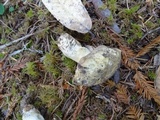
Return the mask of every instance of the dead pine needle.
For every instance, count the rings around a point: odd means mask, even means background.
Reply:
[[[82,91],[81,90],[81,95],[77,103],[77,105],[73,114],[73,116],[71,120],[76,120],[77,117],[81,111],[85,102],[87,90],[87,87],[84,87]]]
[[[122,39],[119,35],[115,34],[112,30],[106,28],[107,31],[110,36],[111,40],[118,44],[120,51],[121,49],[122,55],[122,61],[124,65],[128,68],[130,68],[134,70],[137,70],[139,66],[140,66],[138,61],[135,59],[136,57],[135,58],[136,54],[135,55],[134,51],[124,44],[123,44],[122,40],[123,42],[123,37]]]
[[[126,117],[130,119],[139,120],[144,120],[144,114],[142,113],[142,109],[139,108],[135,106],[131,106],[126,113],[128,115]]]
[[[137,57],[139,57],[147,53],[154,47],[159,44],[160,44],[160,36],[159,36],[156,38],[143,48],[140,50],[136,56]]]
[[[136,71],[136,73],[133,78],[134,78],[136,86],[136,89],[139,94],[143,95],[143,97],[148,98],[146,99],[151,100],[152,97],[155,101],[156,102],[160,105],[160,97],[158,92],[157,89],[155,89],[152,81],[146,80],[148,79],[147,76],[143,75],[142,72],[138,71]]]

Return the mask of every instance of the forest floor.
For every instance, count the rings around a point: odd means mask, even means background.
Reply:
[[[35,106],[40,112],[44,116],[45,120],[67,120],[126,120],[130,119],[135,120],[160,120],[160,90],[158,78],[158,71],[157,70],[160,64],[160,45],[160,0],[105,0],[103,1],[107,7],[113,14],[109,17],[104,19],[100,19],[93,4],[85,0],[83,2],[92,20],[93,25],[91,31],[94,35],[94,39],[90,33],[82,34],[72,31],[66,28],[55,19],[48,11],[40,0],[7,0],[6,4],[2,5],[6,2],[2,0],[0,4],[0,87],[0,120],[22,120],[21,103],[22,99],[27,98],[27,103]],[[71,83],[77,64],[73,61],[63,55],[56,45],[56,41],[60,34],[65,32],[69,33],[83,45],[91,45],[93,46],[104,45],[121,49],[122,53],[122,58],[119,73],[116,77],[112,77],[102,84],[90,87],[77,86]],[[117,34],[111,28],[113,22],[116,22],[121,30],[121,32]],[[7,46],[4,45],[8,43],[12,43]],[[2,10],[4,6],[5,8],[4,13]]]

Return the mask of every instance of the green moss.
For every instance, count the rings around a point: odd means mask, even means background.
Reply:
[[[117,3],[116,5],[117,1],[118,0],[107,0],[106,5],[107,3],[107,8],[113,12],[111,13],[115,13],[115,12],[117,8]]]
[[[133,38],[129,38],[128,40],[127,38],[127,43],[130,44],[131,44],[135,41],[134,40]]]
[[[91,40],[91,36],[89,34],[85,34],[83,38],[84,41],[90,41]]]
[[[148,71],[148,76],[151,80],[155,80],[156,76],[156,73],[153,71]]]
[[[133,23],[132,22],[130,32],[133,33],[136,38],[141,38],[143,34],[141,28],[141,26],[137,24]]]
[[[45,56],[43,63],[44,63],[44,66],[47,72],[49,72],[54,76],[52,77],[57,77],[61,75],[61,70],[59,68],[59,61],[60,59],[58,55],[54,54],[53,55],[50,51],[49,53],[46,53]]]
[[[23,70],[23,73],[27,74],[33,78],[35,78],[39,76],[39,72],[38,72],[36,64],[33,62],[28,62],[27,64],[26,62],[26,66]]]
[[[16,112],[16,120],[22,120],[22,116],[20,112]]]
[[[0,59],[3,59],[5,55],[6,54],[0,53]]]
[[[131,44],[136,40],[140,39],[143,35],[143,33],[141,29],[141,26],[135,23],[131,23],[131,28],[129,29],[129,33],[128,33],[130,37],[127,39],[128,44]]]
[[[140,7],[140,5],[136,5],[134,6],[129,9],[124,9],[124,13],[128,16],[130,16],[134,14]]]
[[[146,25],[148,29],[152,29],[156,27],[156,24],[150,21],[148,21],[144,24]]]
[[[18,92],[16,87],[16,83],[15,82],[12,84],[11,91],[12,95],[15,96],[16,96]]]
[[[31,8],[27,13],[26,16],[28,19],[32,18],[34,16],[34,12]]]
[[[99,114],[97,119],[100,120],[105,120],[106,119],[106,115],[104,114]]]
[[[26,91],[28,93],[34,92],[37,88],[34,84],[30,84],[32,85],[29,85]]]
[[[4,44],[8,42],[7,41],[6,39],[0,39],[0,44]]]
[[[38,98],[41,100],[42,104],[46,105],[48,108],[48,112],[51,113],[60,102],[60,98],[58,96],[57,88],[55,86],[47,85],[41,85],[38,90],[39,94],[38,92]]]
[[[61,118],[63,118],[63,114],[61,110],[57,110],[56,113],[57,116]]]
[[[72,72],[76,71],[75,70],[76,64],[77,63],[72,60],[64,56],[63,55],[62,59],[65,66]]]
[[[113,20],[113,15],[111,14],[110,16],[106,18],[107,22],[109,25],[113,25],[114,19]]]

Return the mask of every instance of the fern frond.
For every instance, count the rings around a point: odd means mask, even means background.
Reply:
[[[144,114],[143,114],[141,109],[135,106],[131,106],[127,112],[126,111],[127,116],[126,117],[130,119],[139,120],[144,120],[143,117],[144,119]]]
[[[156,38],[143,48],[140,50],[136,56],[137,57],[139,57],[145,54],[151,50],[149,49],[151,49],[157,45],[160,44],[160,36],[159,36]]]
[[[137,92],[143,95],[143,97],[144,97],[148,99],[149,101],[152,97],[160,106],[160,97],[158,93],[157,89],[155,89],[152,81],[148,81],[147,79],[149,79],[141,73],[143,72],[137,71],[136,72],[136,73],[133,78],[134,78],[136,86],[136,89],[139,91]]]

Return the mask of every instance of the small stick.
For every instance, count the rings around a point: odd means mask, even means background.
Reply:
[[[6,5],[9,1],[10,0],[6,0],[4,4],[2,5]]]
[[[0,50],[2,50],[11,45],[20,41],[22,41],[35,34],[33,33],[29,33],[31,34],[27,34],[27,35],[17,39],[5,44],[0,46]]]
[[[39,31],[34,33],[32,32],[22,37],[17,39],[5,44],[0,46],[0,50],[2,50],[9,46],[11,46],[11,45],[20,41],[22,41],[30,37],[31,36],[35,35],[36,34],[44,31],[46,29],[43,29]],[[33,31],[33,30],[32,29],[32,31]]]

